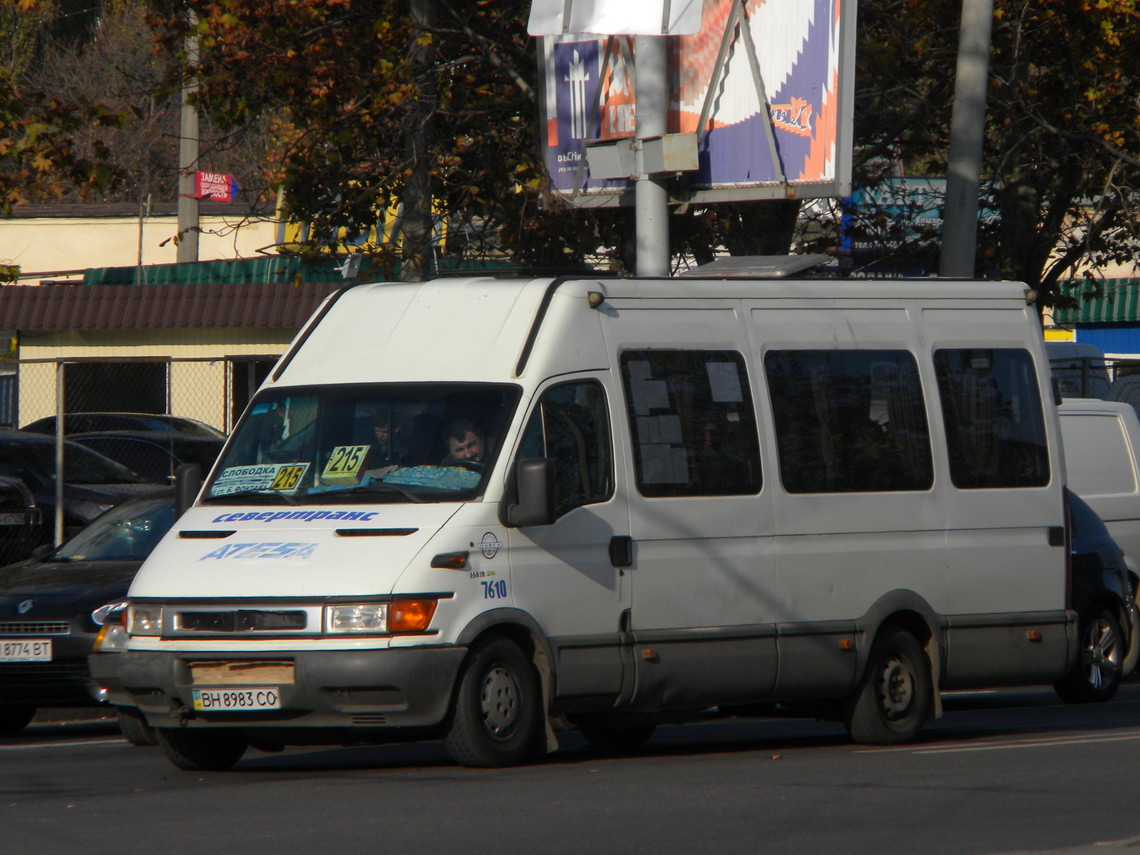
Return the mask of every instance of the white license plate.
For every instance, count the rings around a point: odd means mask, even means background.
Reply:
[[[0,661],[8,662],[41,661],[52,661],[52,639],[5,639],[0,642]]]
[[[193,700],[195,711],[252,711],[281,709],[281,701],[278,687],[254,687],[215,689],[193,689]]]

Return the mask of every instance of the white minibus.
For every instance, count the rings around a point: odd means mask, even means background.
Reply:
[[[884,745],[914,739],[947,689],[1055,683],[1074,667],[1077,623],[1069,599],[1065,480],[1057,417],[1033,294],[1020,284],[998,282],[581,278],[530,279],[460,278],[351,286],[330,297],[304,328],[255,396],[194,500],[143,566],[130,590],[115,698],[146,716],[171,762],[185,769],[227,769],[252,745],[259,748],[440,738],[456,761],[473,767],[515,764],[552,749],[567,726],[608,749],[639,744],[662,722],[751,713],[776,703],[843,722],[856,741]]]

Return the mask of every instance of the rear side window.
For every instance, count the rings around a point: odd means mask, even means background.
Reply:
[[[649,350],[622,352],[621,367],[633,446],[637,487],[643,496],[653,497],[757,494],[762,486],[757,431],[746,368],[742,356],[735,351]]]
[[[901,350],[788,350],[767,352],[764,363],[772,402],[782,484],[788,493],[836,493],[928,490],[933,484],[933,472],[928,425],[916,361],[911,353]]]
[[[965,489],[1035,487],[1049,484],[1050,471],[1042,405],[1032,358],[1024,349],[937,349],[934,359],[947,438],[951,479],[955,486]]]

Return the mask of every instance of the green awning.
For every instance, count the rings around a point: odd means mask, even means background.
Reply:
[[[148,285],[194,284],[222,284],[308,282],[344,282],[344,278],[338,269],[343,260],[330,257],[313,260],[302,259],[296,256],[267,256],[244,259],[228,259],[186,263],[88,269],[85,273],[83,285],[131,285],[140,283]]]
[[[1055,308],[1053,312],[1054,323],[1061,324],[1098,323],[1134,323],[1140,320],[1140,278],[1116,278],[1092,281],[1084,280],[1060,283],[1060,295],[1076,298],[1079,302],[1076,308]]]

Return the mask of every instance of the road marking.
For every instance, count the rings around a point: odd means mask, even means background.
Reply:
[[[1140,740],[1140,732],[1128,731],[1097,735],[1065,736],[1042,738],[1030,738],[980,744],[959,744],[948,746],[902,746],[868,749],[856,749],[855,753],[881,753],[902,751],[919,754],[957,753],[1043,747],[1063,745],[1131,741]]]
[[[21,751],[45,748],[70,747],[98,745],[115,745],[124,743],[123,737],[109,737],[97,739],[79,741],[25,744],[15,745],[0,745],[0,752],[7,751]]]

